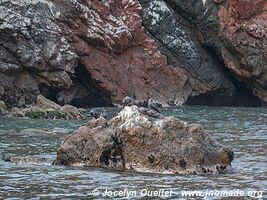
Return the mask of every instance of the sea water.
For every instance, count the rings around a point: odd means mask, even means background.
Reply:
[[[31,164],[15,164],[0,160],[0,199],[119,199],[194,199],[200,195],[199,199],[220,199],[224,197],[235,199],[267,199],[267,109],[261,108],[251,108],[186,106],[182,107],[163,109],[163,115],[170,115],[189,122],[201,124],[210,135],[222,144],[231,147],[235,153],[235,157],[232,163],[232,170],[224,174],[200,175],[165,175],[112,171],[96,168],[91,168],[56,166],[44,164],[35,165]],[[87,122],[89,118],[79,121],[49,120],[0,117],[0,156],[37,156],[53,160],[56,156],[56,151],[66,136],[81,125]],[[106,108],[109,117],[113,116],[120,110],[116,108]]]

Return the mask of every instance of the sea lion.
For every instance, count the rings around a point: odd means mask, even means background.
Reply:
[[[148,108],[141,107],[137,109],[139,110],[138,111],[143,114],[154,118],[163,118],[163,115],[156,111]]]
[[[150,98],[148,101],[148,108],[157,112],[160,113],[159,109],[158,111],[159,104],[155,102],[153,98]]]
[[[99,113],[94,109],[91,109],[90,112],[90,116],[95,118],[96,119],[100,117]]]
[[[103,108],[100,112],[99,114],[95,109],[91,109],[90,112],[90,116],[96,119],[100,117],[107,118],[107,113],[105,109]]]
[[[123,109],[125,106],[132,106],[133,104],[133,99],[131,97],[127,96],[123,98],[123,103],[122,101],[123,105]]]
[[[107,113],[105,109],[103,108],[100,113],[100,117],[102,117],[106,119],[107,117]]]

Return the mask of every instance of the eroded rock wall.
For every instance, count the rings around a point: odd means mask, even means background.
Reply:
[[[178,19],[180,18],[189,21],[192,26],[189,30],[189,32],[195,32],[194,34],[198,41],[193,44],[199,44],[203,47],[211,50],[216,53],[218,57],[223,63],[224,71],[228,74],[230,74],[235,86],[235,91],[233,94],[234,101],[240,92],[239,83],[244,84],[243,86],[250,91],[264,103],[266,103],[266,85],[267,55],[266,51],[267,43],[267,36],[266,32],[267,28],[267,2],[263,0],[254,0],[250,1],[238,0],[208,0],[204,6],[201,1],[192,0],[190,1],[166,0],[168,6],[173,9],[173,14],[178,15]],[[205,67],[207,70],[209,67]]]
[[[35,0],[31,1],[9,0],[0,0],[0,99],[5,101],[8,106],[22,106],[33,103],[39,93],[61,104],[72,104],[84,106],[110,106],[114,104],[120,104],[123,96],[128,95],[140,100],[152,97],[164,105],[175,105],[184,103],[188,100],[204,94],[216,99],[213,104],[232,105],[238,89],[235,84],[236,79],[241,82],[260,99],[266,102],[266,7],[265,1],[216,1],[208,0],[205,5],[199,0],[182,1],[174,0],[157,0],[153,1],[141,0],[108,0],[104,1],[90,0]]]
[[[67,21],[63,21],[62,24],[70,42],[75,48],[80,59],[81,64],[89,71],[91,76],[104,90],[109,92],[113,103],[120,104],[123,97],[127,95],[132,96],[138,100],[147,99],[153,95],[159,101],[166,105],[169,102],[177,103],[182,102],[190,95],[192,88],[190,76],[186,71],[181,68],[174,68],[168,64],[166,57],[160,53],[154,40],[150,39],[143,29],[141,14],[141,5],[136,1],[123,0],[119,1],[110,0],[108,1],[87,1],[87,4],[79,4],[84,12],[77,15],[78,10],[75,7],[66,14]]]
[[[77,62],[77,55],[64,36],[60,27],[57,25],[56,20],[59,16],[56,6],[50,2],[46,1],[14,1],[0,0],[0,11],[1,15],[0,32],[0,82],[0,96],[10,107],[15,105],[22,106],[33,102],[36,97],[40,92],[39,85],[44,84],[48,87],[61,89],[68,88],[72,85],[72,81],[71,77],[74,73],[74,69]]]
[[[218,14],[219,18],[218,22],[220,26],[219,37],[228,45],[221,46],[219,49],[225,64],[229,71],[234,74],[236,79],[244,82],[249,89],[252,90],[253,94],[260,98],[263,102],[267,103],[267,2],[263,0],[244,1],[236,0],[227,1],[220,5]]]

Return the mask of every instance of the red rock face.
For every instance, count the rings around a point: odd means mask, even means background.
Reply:
[[[8,107],[32,104],[39,93],[61,104],[73,104],[77,106],[110,106],[114,104],[120,104],[123,97],[127,95],[134,97],[138,100],[145,100],[152,97],[164,105],[177,105],[188,101],[200,103],[204,105],[232,105],[238,89],[234,84],[236,78],[242,82],[257,96],[267,103],[267,80],[266,57],[267,51],[266,32],[267,28],[266,4],[264,0],[247,1],[233,0],[221,0],[207,1],[205,5],[201,2],[170,0],[69,0],[39,0],[31,1],[27,0],[15,2],[7,0],[0,5],[0,44],[0,99],[5,101]]]
[[[220,48],[225,65],[228,67],[238,80],[246,83],[248,88],[252,90],[254,94],[267,103],[267,25],[267,2],[264,0],[253,0],[249,1],[231,0],[220,5],[220,9],[218,13],[220,28],[220,37],[224,39],[230,45],[225,45]]]
[[[111,94],[112,102],[119,105],[125,95],[132,96],[139,100],[147,99],[153,97],[162,103],[166,105],[169,100],[176,104],[183,103],[190,93],[191,87],[188,75],[185,70],[168,65],[166,57],[159,52],[156,43],[150,39],[143,29],[141,15],[141,7],[137,0],[131,1],[127,0],[119,1],[110,0],[108,1],[88,1],[89,12],[92,16],[84,19],[80,16],[74,20],[70,27],[71,30],[69,39],[75,48],[80,58],[80,62],[89,72],[91,76],[99,85],[103,89]]]

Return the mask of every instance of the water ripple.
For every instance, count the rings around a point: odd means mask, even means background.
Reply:
[[[235,153],[235,158],[232,164],[233,171],[228,174],[199,176],[195,175],[184,175],[174,176],[172,175],[144,174],[129,172],[110,171],[92,168],[66,167],[59,166],[37,165],[24,164],[18,165],[0,161],[0,197],[8,199],[28,199],[32,198],[39,199],[77,199],[95,199],[91,196],[91,191],[96,188],[100,189],[121,190],[125,188],[129,190],[137,190],[145,188],[151,190],[164,189],[172,189],[177,191],[186,190],[232,190],[237,189],[246,191],[253,190],[267,190],[267,157],[267,150],[266,146],[267,142],[267,110],[260,108],[236,108],[188,107],[178,107],[180,108],[164,109],[163,114],[167,115],[171,115],[183,120],[203,125],[209,134],[223,144],[232,147]],[[66,135],[87,121],[42,120],[11,118],[6,118],[2,117],[0,120],[0,155],[21,156],[33,155],[47,158],[51,160],[55,158],[57,149]],[[111,108],[107,111],[110,118],[118,109]],[[133,199],[142,199],[140,196]]]

